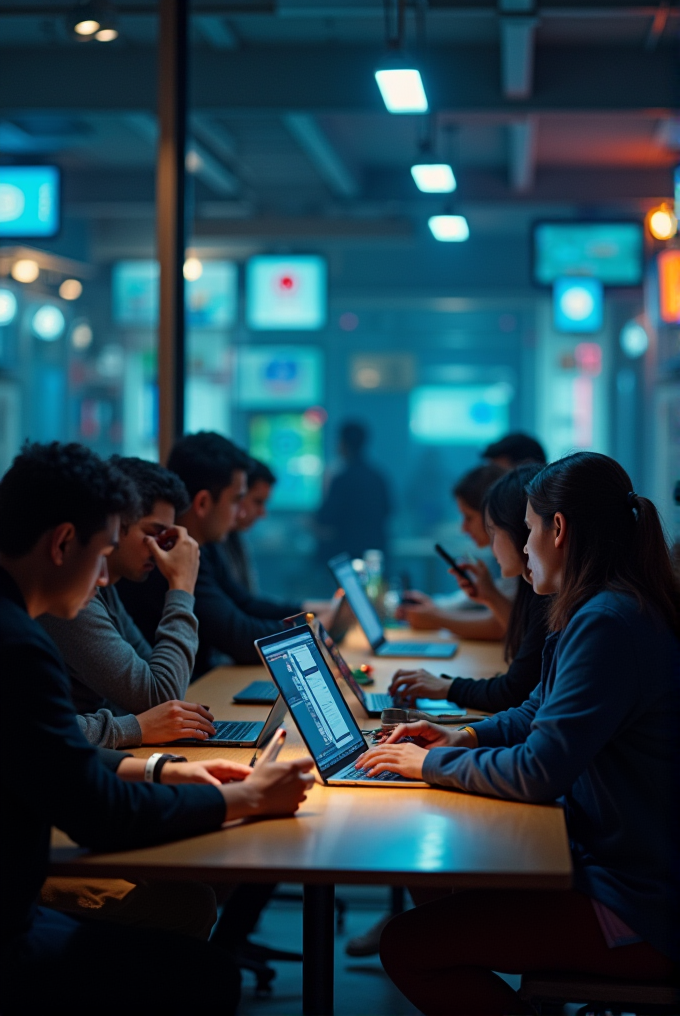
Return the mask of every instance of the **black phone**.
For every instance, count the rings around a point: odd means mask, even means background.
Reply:
[[[420,601],[417,599],[408,596],[408,592],[412,587],[410,576],[405,570],[400,575],[401,592],[400,599],[400,605],[404,606],[417,605]]]
[[[457,575],[469,582],[473,582],[472,578],[455,560],[438,542],[434,546],[435,550],[439,555],[454,571]]]

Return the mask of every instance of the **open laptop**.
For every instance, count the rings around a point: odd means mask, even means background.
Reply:
[[[370,778],[365,771],[355,769],[355,760],[369,748],[343,696],[309,625],[302,625],[255,641],[255,645],[266,667],[277,686],[304,741],[315,762],[321,778],[326,785],[409,787],[427,787],[426,782],[413,780],[389,771]]]
[[[365,634],[374,654],[381,657],[408,657],[432,659],[447,659],[453,656],[457,649],[457,643],[453,642],[430,643],[414,641],[386,641],[379,618],[358,577],[347,554],[341,554],[330,560],[328,565],[336,581],[342,588],[349,604]]]
[[[273,704],[276,700],[278,696],[278,691],[276,687],[272,682],[265,680],[257,680],[252,682],[243,689],[234,695],[232,701],[237,704]]]
[[[354,676],[351,669],[341,654],[339,649],[320,621],[316,620],[312,625],[321,646],[326,651],[330,659],[352,691],[369,717],[379,717],[384,709],[405,706],[399,697],[383,693],[365,691]],[[466,716],[466,709],[451,701],[422,698],[418,698],[408,707],[430,713],[434,716],[449,715]]]
[[[164,743],[170,745],[226,747],[263,747],[270,739],[280,725],[287,710],[286,704],[282,697],[278,695],[266,721],[212,721],[216,731],[214,736],[206,739],[190,738],[178,739]]]

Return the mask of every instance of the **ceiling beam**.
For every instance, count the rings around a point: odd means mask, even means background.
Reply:
[[[506,113],[514,109],[530,112],[606,110],[647,110],[663,116],[680,107],[680,80],[675,49],[662,47],[653,52],[619,46],[538,46],[535,55],[534,91],[527,100],[508,100],[503,94],[498,75],[499,46],[472,46],[431,48],[422,61],[431,102],[441,113],[483,112]],[[226,61],[223,53],[207,49],[193,62],[192,107],[195,112],[287,112],[292,109],[309,112],[356,111],[380,112],[387,116],[373,77],[381,52],[377,47],[339,46],[253,48],[231,52]],[[5,49],[0,60],[0,92],[7,117],[24,110],[154,111],[156,107],[155,50],[146,47],[111,49],[85,46],[70,48],[67,61],[59,48]]]
[[[524,100],[530,97],[533,89],[535,36],[538,20],[531,16],[512,15],[503,17],[500,24],[501,40],[501,66],[503,93],[506,98],[516,100]]]
[[[537,132],[538,125],[537,118],[532,115],[521,120],[508,124],[508,150],[509,180],[511,189],[517,193],[526,193],[532,190],[534,183],[536,160]]]
[[[284,123],[333,194],[346,198],[355,198],[359,192],[359,185],[355,176],[347,166],[317,122],[312,114],[292,112],[283,115]]]

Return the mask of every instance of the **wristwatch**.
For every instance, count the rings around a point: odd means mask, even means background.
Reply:
[[[187,758],[183,756],[169,754],[153,753],[146,762],[144,773],[144,782],[149,782],[160,783],[161,772],[166,763],[186,762]]]

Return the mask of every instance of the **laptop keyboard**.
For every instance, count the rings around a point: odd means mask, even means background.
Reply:
[[[368,776],[368,770],[360,769],[355,768],[354,762],[332,776],[332,780],[343,779],[351,779],[362,778],[362,781],[377,782],[403,781],[407,779],[400,774],[387,771],[373,776]]]
[[[213,725],[216,731],[215,735],[208,740],[218,739],[223,740],[232,740],[236,741],[253,739],[252,736],[259,727],[259,723],[255,721],[215,721]]]
[[[394,703],[392,696],[386,693],[368,693],[366,697],[369,701],[369,708],[377,711],[393,707]]]

